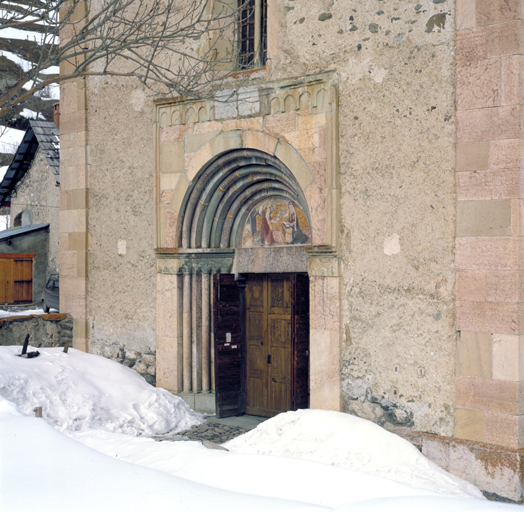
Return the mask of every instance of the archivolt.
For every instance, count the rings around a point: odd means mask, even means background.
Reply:
[[[277,198],[292,200],[301,208],[311,225],[307,203],[296,179],[288,168],[277,158],[261,151],[249,149],[238,149],[220,155],[199,172],[188,188],[180,210],[178,238],[178,246],[182,248],[231,248],[240,246],[242,231],[246,218],[255,206],[264,199]]]

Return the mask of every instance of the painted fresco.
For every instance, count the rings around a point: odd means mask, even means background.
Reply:
[[[284,201],[280,199],[267,199],[256,206],[250,213],[245,223],[242,235],[242,247],[301,245],[310,244],[311,230],[305,215],[299,207],[292,201]]]

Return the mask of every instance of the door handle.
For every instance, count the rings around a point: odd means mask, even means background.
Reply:
[[[267,364],[271,364],[271,355],[268,355],[267,360]]]

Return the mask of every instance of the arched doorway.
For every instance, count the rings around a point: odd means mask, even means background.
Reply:
[[[190,382],[184,374],[185,387],[199,388],[200,378],[202,388],[215,387],[217,415],[225,416],[245,413],[270,415],[308,405],[309,303],[306,248],[312,241],[308,206],[300,186],[291,171],[278,159],[259,150],[240,149],[223,153],[205,166],[190,184],[181,205],[177,236],[178,246],[186,251],[183,266],[183,296],[192,294],[191,305],[192,312],[208,308],[207,300],[199,303],[196,297],[205,296],[212,281],[213,294],[210,301],[213,305],[213,315],[199,327],[197,322],[184,322],[183,344],[189,359],[190,339],[193,376]],[[231,258],[231,269],[213,267],[213,257]]]

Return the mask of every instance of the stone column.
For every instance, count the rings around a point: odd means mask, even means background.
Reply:
[[[212,273],[210,276],[210,342],[210,375],[211,373],[210,382],[210,387],[211,391],[215,392],[215,353],[214,322],[214,295],[213,291],[214,281],[214,276]]]
[[[310,407],[314,409],[334,410],[339,411],[341,407],[340,372],[340,295],[339,261],[336,251],[312,247],[307,249],[309,260],[310,299]]]
[[[183,276],[183,289],[182,293],[183,309],[183,389],[184,393],[190,393],[192,390],[192,337],[191,296],[192,288],[191,279],[192,275],[186,272]]]
[[[88,314],[88,254],[90,241],[88,231],[89,193],[89,150],[87,116],[88,109],[86,88],[87,78],[79,78],[61,84],[61,96],[63,100],[61,104],[60,143],[60,237],[59,241],[60,255],[60,312],[72,314],[74,320],[73,339],[73,347],[88,352],[89,329]],[[60,64],[60,71],[63,76],[70,72],[81,57],[71,57],[72,62],[65,61]],[[80,20],[87,12],[85,3],[80,3],[76,8]],[[67,38],[67,34],[61,34],[61,38]]]
[[[210,318],[210,274],[202,274],[202,391],[207,393],[211,390],[210,381],[210,331],[211,327]]]
[[[202,331],[202,327],[201,322],[202,318],[201,305],[202,307],[201,274],[192,274],[192,309],[191,313],[192,321],[192,387],[193,393],[197,393],[201,391],[202,387],[202,368],[201,364],[202,356],[202,341],[201,337]]]
[[[164,270],[169,264],[169,260],[159,260],[158,264],[160,271],[157,275],[157,328],[156,369],[157,386],[179,394],[183,389],[183,360],[182,347],[183,343],[182,330],[182,276],[175,273],[168,273]]]

